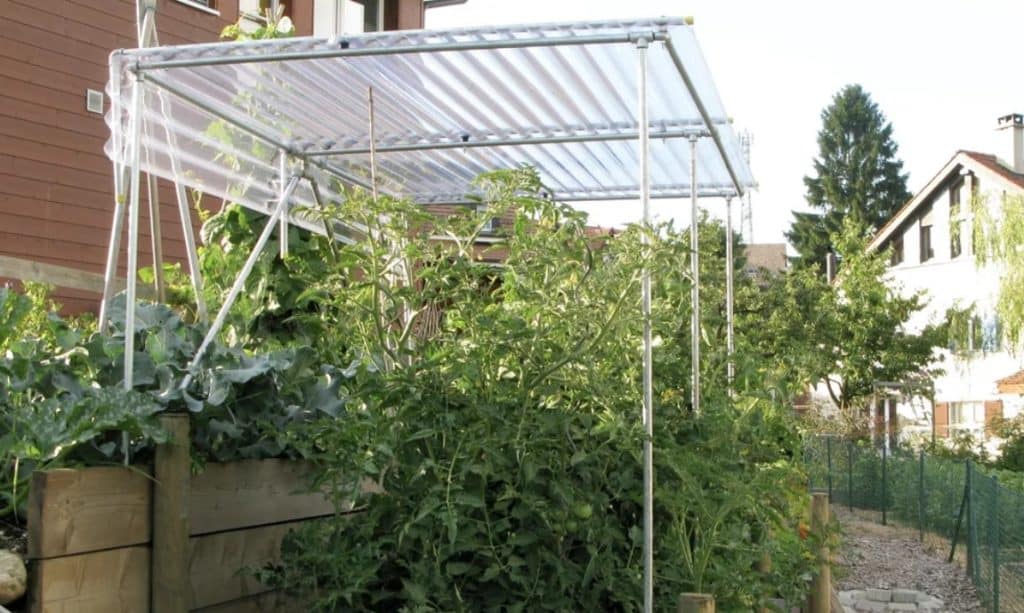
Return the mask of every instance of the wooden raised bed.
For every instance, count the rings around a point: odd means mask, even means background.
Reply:
[[[283,595],[270,590],[245,571],[279,559],[281,541],[288,531],[307,521],[335,514],[326,495],[306,490],[311,466],[301,461],[271,460],[247,460],[224,464],[209,464],[202,473],[191,477],[186,471],[180,491],[187,492],[187,500],[156,516],[158,522],[176,521],[186,529],[176,543],[173,530],[161,532],[154,550],[154,497],[169,492],[156,492],[155,480],[143,471],[122,467],[94,467],[82,469],[58,469],[34,474],[28,516],[28,555],[30,567],[29,611],[51,613],[132,612],[182,609],[215,613],[274,610],[282,606]],[[182,588],[176,587],[173,566],[180,561]],[[181,602],[168,607],[160,594],[171,594]]]

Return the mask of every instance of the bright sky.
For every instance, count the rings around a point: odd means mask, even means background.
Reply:
[[[783,0],[775,3],[764,0],[470,0],[464,5],[428,10],[427,28],[613,18],[693,15],[697,35],[725,105],[738,130],[748,129],[753,136],[751,165],[761,188],[752,195],[754,242],[782,242],[794,209],[806,209],[802,177],[811,172],[821,112],[844,84],[861,83],[892,124],[912,193],[922,187],[958,149],[973,149],[1005,156],[995,126],[998,115],[1024,111],[1024,75],[1019,66],[1024,30],[1024,0]],[[596,204],[589,208],[594,223],[609,225],[638,219],[640,206]],[[678,211],[679,222],[688,223],[688,203],[658,202],[653,208],[662,219]],[[705,200],[703,205],[714,213],[725,208],[720,200]],[[739,214],[734,209],[734,224],[739,229]]]

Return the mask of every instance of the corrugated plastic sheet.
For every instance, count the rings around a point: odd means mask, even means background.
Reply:
[[[378,186],[383,192],[425,203],[464,203],[473,192],[471,180],[483,171],[529,165],[536,167],[555,200],[631,199],[639,198],[638,39],[650,39],[648,85],[652,197],[687,197],[690,193],[690,134],[697,134],[697,191],[700,196],[729,196],[754,184],[693,32],[681,19],[646,20],[479,28],[443,32],[403,31],[325,39],[303,38],[151,48],[115,52],[111,57],[108,155],[119,164],[129,163],[133,83],[140,77],[141,169],[259,210],[266,210],[278,191],[280,152],[285,151],[290,172],[302,169],[328,194],[338,194],[345,186],[370,184],[369,88],[373,89]],[[678,66],[684,69],[718,139],[713,140]],[[294,198],[299,205],[312,205],[311,187],[303,180]]]

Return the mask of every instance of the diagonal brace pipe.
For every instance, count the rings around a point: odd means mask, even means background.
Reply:
[[[225,323],[228,313],[244,287],[246,281],[279,221],[287,210],[289,202],[298,184],[300,175],[293,175],[282,192],[279,200],[273,212],[267,222],[257,242],[238,275],[230,291],[196,353],[189,364],[187,369],[188,373],[181,384],[182,389],[186,388],[192,381],[195,369],[214,339]]]

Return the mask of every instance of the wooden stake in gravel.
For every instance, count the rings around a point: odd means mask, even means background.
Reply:
[[[698,593],[684,593],[679,596],[677,609],[677,613],[715,613],[716,609],[713,595]]]
[[[829,505],[827,492],[813,492],[812,496],[811,517],[811,532],[820,539],[819,555],[820,565],[820,570],[818,574],[812,581],[809,597],[808,608],[811,613],[829,613],[831,604],[831,582],[830,553],[827,538],[827,529],[829,522]]]

